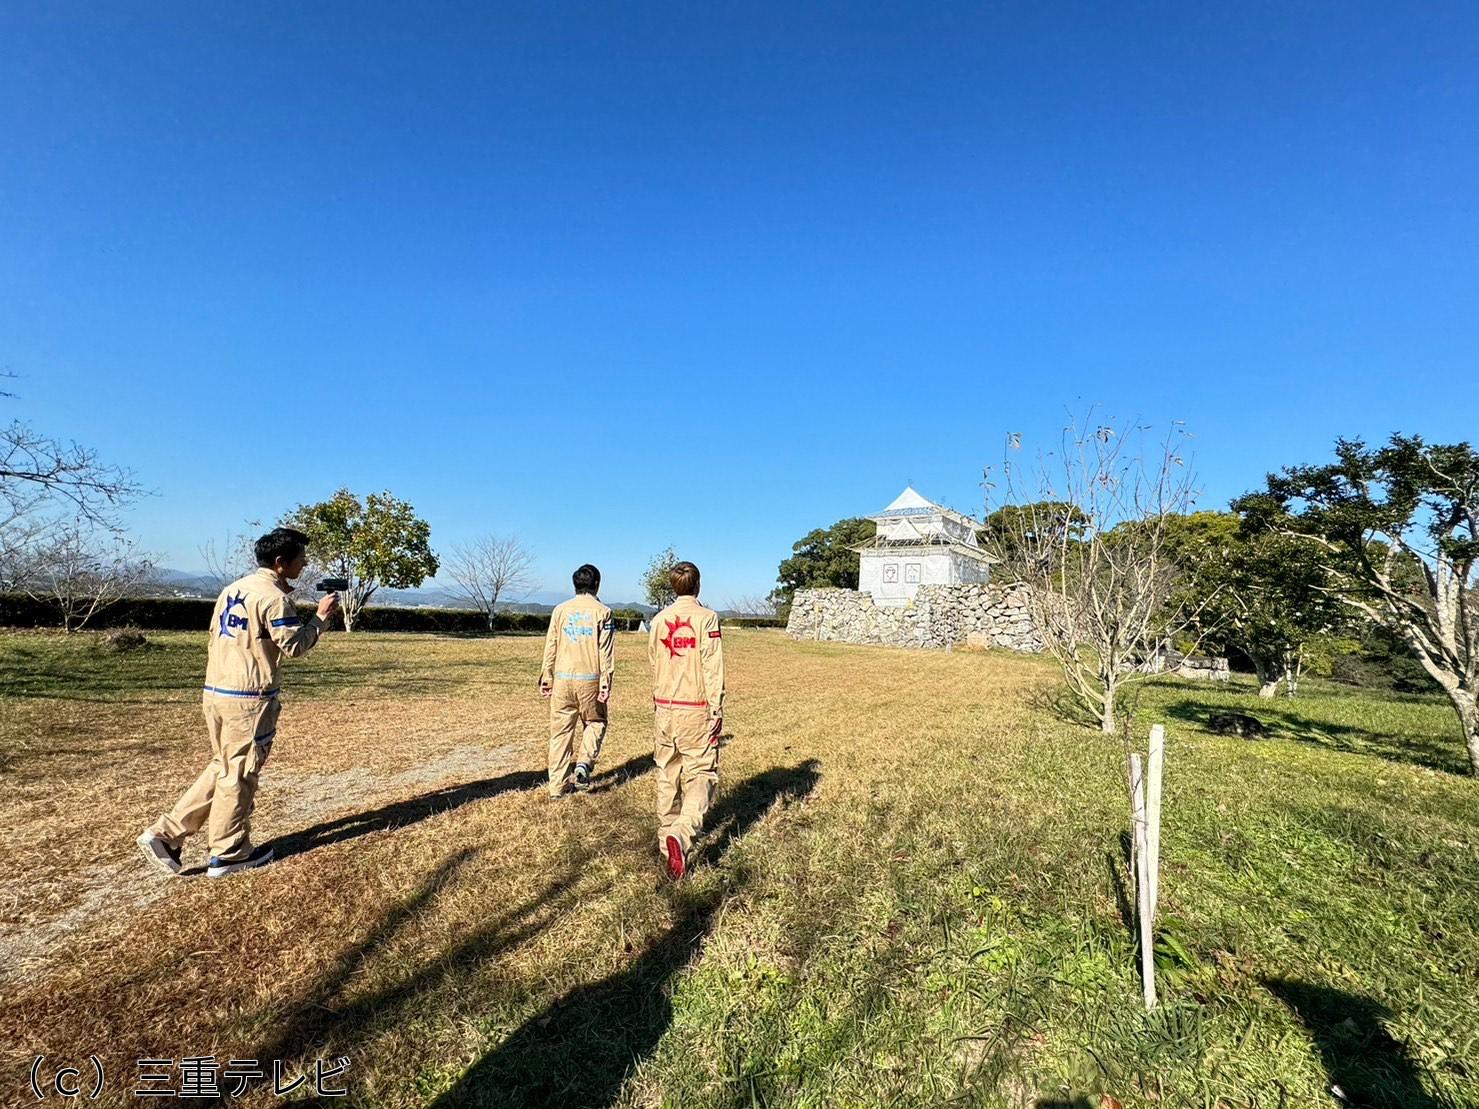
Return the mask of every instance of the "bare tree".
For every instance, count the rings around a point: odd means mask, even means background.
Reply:
[[[724,607],[729,611],[741,616],[774,617],[778,614],[777,601],[770,595],[743,595],[738,597],[730,599]]]
[[[36,575],[40,553],[46,549],[58,527],[54,520],[20,515],[0,520],[0,592],[23,592]]]
[[[1010,553],[1006,567],[1029,585],[1029,605],[1045,650],[1058,662],[1073,697],[1092,714],[1104,734],[1116,731],[1116,709],[1127,684],[1148,675],[1147,664],[1165,642],[1191,628],[1196,612],[1175,588],[1177,569],[1169,554],[1168,523],[1194,503],[1193,479],[1183,453],[1186,433],[1178,427],[1156,444],[1145,426],[1098,423],[1092,409],[1082,428],[1073,422],[1062,432],[1060,452],[1040,456],[1035,465],[1021,470],[1010,458],[1021,447],[1018,436],[1008,437],[1007,494],[1019,510],[996,516],[1011,532],[1002,548]]]
[[[56,540],[62,521],[74,517],[93,528],[101,527],[117,535],[122,532],[115,512],[144,492],[127,470],[103,463],[93,450],[47,437],[21,421],[14,421],[0,429],[0,584],[0,588],[17,589],[34,571],[36,553]],[[15,375],[0,371],[0,379],[13,379]],[[11,398],[14,394],[0,389],[0,397]]]
[[[23,588],[32,597],[55,605],[62,619],[63,629],[69,633],[84,627],[94,615],[123,598],[138,595],[153,576],[152,562],[138,552],[130,542],[101,527],[82,521],[58,527],[34,555],[33,564]]]
[[[0,429],[0,535],[9,531],[12,526],[59,506],[89,526],[119,531],[115,511],[143,492],[127,470],[103,463],[92,449],[46,437],[19,420]]]
[[[197,549],[206,567],[207,575],[212,579],[217,590],[223,589],[239,578],[251,572],[256,566],[254,550],[255,535],[260,533],[260,524],[255,521],[246,521],[244,533],[235,533],[228,530],[219,546],[214,538],[209,539]],[[300,583],[314,580],[310,571],[314,568],[308,567],[300,579]]]
[[[448,572],[463,594],[487,619],[489,630],[493,629],[498,601],[525,596],[535,585],[531,570],[533,557],[516,536],[501,538],[489,534],[453,548],[447,564]]]

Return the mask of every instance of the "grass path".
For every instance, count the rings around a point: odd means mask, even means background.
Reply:
[[[674,888],[657,877],[643,642],[620,636],[612,732],[593,794],[551,805],[541,791],[545,707],[533,690],[540,640],[336,635],[285,675],[289,701],[258,805],[258,839],[276,838],[289,857],[231,881],[155,880],[132,855],[132,839],[198,770],[200,636],[166,635],[141,655],[107,656],[86,637],[0,636],[0,950],[25,953],[0,969],[0,1102],[22,1104],[30,1059],[105,1059],[112,1089],[99,1104],[125,1104],[141,1056],[282,1059],[287,1073],[348,1055],[349,1104],[361,1106],[1098,1106],[1106,1093],[1126,1105],[1333,1106],[1332,1082],[1358,1104],[1479,1106],[1479,797],[1443,703],[1324,689],[1278,704],[1170,680],[1145,687],[1136,714],[1168,723],[1162,1009],[1141,1012],[1122,884],[1126,808],[1120,745],[1062,722],[1047,708],[1054,676],[1041,659],[795,644],[772,632],[726,632],[732,691],[720,795],[695,876]],[[1206,715],[1228,705],[1260,714],[1275,737],[1252,743],[1205,734]],[[267,1083],[239,1104],[282,1105]]]

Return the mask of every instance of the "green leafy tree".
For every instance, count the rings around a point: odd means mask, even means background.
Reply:
[[[793,555],[781,562],[778,568],[778,583],[770,596],[778,609],[788,609],[797,589],[829,587],[856,589],[859,584],[859,554],[852,548],[875,538],[876,526],[873,521],[863,518],[848,518],[838,521],[829,527],[813,530],[793,545]]]
[[[670,580],[670,574],[673,567],[679,560],[673,548],[670,546],[652,558],[643,575],[642,581],[647,602],[659,609],[665,608],[676,599]]]
[[[387,492],[371,493],[363,499],[343,488],[326,501],[300,506],[282,521],[283,525],[298,528],[310,536],[311,571],[305,573],[303,582],[318,574],[347,578],[350,587],[340,596],[346,631],[352,631],[357,615],[381,586],[412,589],[437,572],[440,562],[429,546],[430,526],[416,515],[412,506]]]
[[[1010,574],[1020,576],[1026,571],[1025,562],[1030,556],[1055,549],[1060,535],[1070,543],[1082,540],[1090,520],[1078,506],[1059,501],[1043,501],[1024,504],[1005,504],[988,515],[983,529],[977,533],[978,540],[987,551],[1001,559],[1002,568]]]
[[[1384,447],[1369,448],[1360,440],[1336,440],[1334,463],[1293,467],[1268,476],[1266,489],[1240,498],[1233,506],[1253,524],[1302,542],[1304,551],[1329,575],[1331,592],[1344,604],[1391,629],[1407,642],[1428,674],[1442,687],[1457,712],[1472,771],[1479,775],[1479,612],[1476,608],[1475,575],[1479,560],[1479,455],[1467,442],[1450,445],[1427,444],[1418,436],[1394,435]]]
[[[1289,696],[1295,696],[1303,670],[1306,646],[1318,635],[1340,633],[1350,627],[1350,611],[1330,593],[1328,576],[1297,540],[1258,527],[1247,528],[1235,513],[1196,512],[1168,520],[1168,552],[1181,569],[1180,587],[1188,596],[1208,649],[1241,652],[1252,662],[1259,679],[1259,696],[1273,697],[1282,681]]]

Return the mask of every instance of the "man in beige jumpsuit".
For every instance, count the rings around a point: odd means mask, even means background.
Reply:
[[[689,562],[678,562],[669,575],[677,600],[653,618],[649,634],[649,655],[653,671],[656,738],[658,849],[669,878],[680,879],[687,869],[689,854],[714,795],[718,779],[719,737],[722,732],[725,680],[721,630],[717,613],[698,603],[700,576],[697,566]]]
[[[209,854],[208,877],[216,878],[272,861],[272,848],[252,848],[250,822],[260,772],[274,740],[280,707],[278,673],[281,658],[305,655],[317,642],[325,622],[337,606],[337,594],[331,593],[320,600],[316,614],[303,624],[290,597],[292,582],[305,568],[308,536],[294,529],[278,528],[257,540],[254,552],[260,569],[228,586],[218,597],[211,621],[203,704],[211,745],[211,762],[171,810],[136,840],[146,860],[170,874],[179,874],[182,842],[206,826]]]
[[[550,734],[548,752],[548,780],[550,796],[557,799],[573,788],[587,789],[606,734],[608,701],[614,674],[614,624],[610,610],[596,598],[601,576],[596,567],[585,563],[571,576],[577,596],[554,608],[548,627],[539,684],[541,694],[551,699]],[[577,729],[581,733],[579,761],[571,768]]]

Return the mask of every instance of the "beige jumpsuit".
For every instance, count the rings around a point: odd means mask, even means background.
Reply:
[[[581,733],[579,762],[594,770],[607,729],[607,706],[597,695],[610,692],[614,673],[614,626],[611,611],[592,594],[580,594],[558,606],[550,616],[539,685],[552,689],[548,758],[548,783],[551,796],[560,796],[572,768],[576,731]]]
[[[211,746],[211,762],[170,811],[149,829],[172,848],[179,848],[186,837],[207,826],[209,854],[220,861],[236,861],[251,855],[250,820],[260,772],[273,744],[280,707],[278,672],[281,658],[305,655],[317,642],[324,623],[315,615],[302,622],[290,598],[291,590],[271,569],[261,569],[232,583],[218,597],[211,621],[203,705]]]
[[[723,714],[725,676],[719,615],[686,595],[653,617],[649,634],[649,655],[654,677],[655,757],[657,776],[658,852],[664,855],[667,836],[677,837],[686,859],[717,789],[719,749],[716,728]]]

